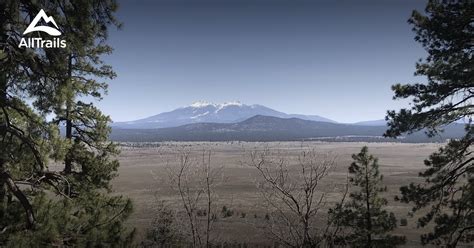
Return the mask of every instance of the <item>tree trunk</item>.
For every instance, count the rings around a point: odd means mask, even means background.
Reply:
[[[311,239],[309,235],[309,216],[306,214],[305,214],[303,223],[304,227],[303,238],[303,247],[308,248],[310,248],[312,246],[311,243]]]
[[[6,185],[4,180],[0,180],[0,219],[3,219],[7,206],[7,192]],[[6,73],[2,71],[0,74],[0,109],[6,108],[6,103],[7,77]],[[7,132],[7,127],[8,125],[6,116],[3,116],[0,123],[0,137],[3,141]],[[3,172],[5,170],[4,165],[5,163],[4,158],[6,155],[3,148],[3,143],[2,145],[2,151],[0,154],[0,172]],[[3,34],[5,30],[4,25],[0,25],[0,34]],[[0,23],[6,23],[6,20],[4,18],[0,18]],[[5,3],[1,3],[0,8],[6,9]],[[2,41],[3,43],[3,38]]]
[[[67,99],[66,102],[66,139],[70,141],[72,141],[72,123],[70,114],[71,112],[71,105],[72,99]],[[66,155],[65,160],[65,166],[64,171],[67,175],[68,174],[72,172],[72,157],[71,148]],[[70,87],[69,87],[71,83],[72,71],[72,57],[70,54],[68,62],[68,77],[66,80],[68,91]]]
[[[33,208],[25,194],[23,193],[15,183],[7,172],[1,172],[0,175],[0,181],[2,184],[6,184],[6,185],[11,193],[12,192],[14,196],[18,199],[20,203],[23,207],[25,211],[26,215],[27,228],[29,229],[33,229],[35,225],[35,220]]]
[[[208,202],[207,207],[207,217],[206,236],[206,247],[209,248],[210,246],[210,235],[211,219],[212,201],[211,197],[210,178],[209,172],[210,168],[209,169],[210,165],[208,164],[204,166],[208,166],[206,169],[206,181]],[[210,156],[209,158],[209,164],[210,162]]]
[[[6,186],[4,182],[2,182],[4,181],[0,182],[0,219],[3,219],[5,216],[5,214],[7,206],[8,201],[7,194]]]
[[[367,224],[367,248],[371,248],[372,246],[372,236],[371,238],[372,228],[371,218],[370,207],[370,192],[369,185],[368,168],[368,164],[365,164],[365,177],[366,183],[365,187],[366,191],[366,202],[367,214],[366,218]]]

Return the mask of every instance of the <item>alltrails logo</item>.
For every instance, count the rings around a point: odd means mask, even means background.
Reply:
[[[31,23],[24,32],[23,35],[36,31],[44,32],[52,36],[60,36],[61,34],[57,25],[53,17],[50,16],[48,17],[42,8],[36,16]],[[40,37],[36,38],[30,38],[22,38],[20,42],[19,47],[35,48],[66,48],[66,40],[62,40],[59,38],[48,39],[44,39]],[[46,23],[52,23],[56,28],[48,26],[37,25],[40,20],[42,20]]]

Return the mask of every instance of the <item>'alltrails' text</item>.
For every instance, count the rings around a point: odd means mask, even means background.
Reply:
[[[48,40],[40,38],[22,38],[18,47],[35,48],[65,48],[66,46],[66,40],[63,40],[59,38],[55,38],[50,40],[48,38]]]

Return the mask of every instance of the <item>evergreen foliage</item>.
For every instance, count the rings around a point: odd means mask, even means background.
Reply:
[[[106,92],[107,84],[99,80],[113,79],[115,75],[111,67],[101,62],[101,57],[112,52],[112,48],[106,43],[109,26],[121,26],[114,16],[117,6],[114,0],[37,1],[7,0],[0,2],[0,182],[0,245],[26,247],[39,246],[127,246],[132,242],[133,231],[124,229],[123,223],[132,211],[131,201],[121,196],[110,195],[110,181],[116,174],[119,163],[114,157],[119,153],[115,145],[107,140],[110,130],[108,126],[109,118],[86,99],[101,99]],[[61,32],[61,38],[67,41],[67,48],[27,48],[18,46],[25,30],[41,8],[53,17]],[[50,38],[46,33],[34,32],[31,37]],[[57,169],[57,164],[62,164],[62,169]]]
[[[423,129],[431,136],[435,135],[442,130],[443,126],[456,121],[465,121],[465,134],[463,138],[449,141],[446,146],[430,156],[425,162],[427,169],[419,175],[426,181],[420,184],[413,183],[401,188],[401,201],[413,204],[413,211],[427,208],[427,213],[419,219],[419,225],[423,227],[434,221],[434,229],[421,237],[424,244],[431,243],[448,247],[455,247],[461,242],[469,243],[474,241],[474,181],[473,173],[474,169],[472,150],[472,145],[474,141],[474,129],[472,125],[474,82],[474,3],[470,1],[436,1],[430,0],[427,5],[424,13],[414,11],[409,21],[413,25],[413,29],[416,33],[415,40],[421,43],[428,53],[427,58],[418,62],[416,66],[416,75],[426,76],[428,83],[404,84],[397,84],[392,87],[395,93],[394,99],[412,98],[412,107],[398,111],[389,111],[387,117],[389,121],[389,129],[385,135],[393,137]]]
[[[387,204],[387,200],[379,195],[387,190],[382,181],[383,177],[379,171],[378,159],[368,153],[368,147],[363,147],[361,152],[352,156],[354,162],[350,165],[349,170],[350,176],[349,181],[350,185],[356,187],[356,191],[350,193],[350,202],[337,204],[335,208],[329,210],[330,217],[331,221],[344,229],[336,237],[332,237],[337,245],[356,247],[395,247],[404,243],[406,238],[387,234],[396,227],[397,220],[394,214],[383,209]]]

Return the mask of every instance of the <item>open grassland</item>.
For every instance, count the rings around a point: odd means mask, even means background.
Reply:
[[[358,153],[363,145],[367,145],[370,152],[379,158],[380,169],[384,176],[384,183],[389,189],[384,195],[389,201],[388,209],[396,214],[398,219],[405,218],[409,221],[407,226],[399,226],[394,233],[406,235],[407,239],[407,247],[419,247],[419,235],[427,230],[416,228],[416,219],[408,216],[410,206],[393,200],[399,193],[400,186],[413,182],[421,182],[418,173],[424,169],[423,160],[431,153],[438,149],[443,144],[359,143],[283,142],[259,143],[233,142],[168,142],[170,143],[138,144],[122,146],[122,151],[119,159],[121,164],[118,177],[113,182],[115,192],[126,195],[134,201],[135,211],[129,223],[138,229],[138,239],[144,238],[145,229],[149,227],[154,217],[157,202],[161,201],[174,209],[180,209],[179,196],[170,189],[167,178],[167,169],[178,165],[177,156],[180,150],[185,149],[191,150],[197,159],[204,150],[212,150],[211,164],[215,167],[223,167],[224,182],[216,187],[216,192],[219,199],[216,204],[219,211],[224,205],[233,210],[234,214],[226,218],[221,218],[216,222],[217,238],[222,241],[252,244],[263,244],[267,242],[265,234],[260,227],[264,224],[268,209],[264,207],[262,199],[256,184],[260,179],[257,170],[241,163],[246,160],[250,151],[267,147],[271,150],[278,150],[290,161],[296,158],[302,151],[313,149],[319,153],[335,156],[336,165],[319,188],[327,193],[327,201],[326,208],[331,206],[339,200],[346,181],[347,169],[352,161],[351,154]],[[326,221],[323,214],[319,222],[323,225]],[[328,210],[322,209],[321,214]]]

